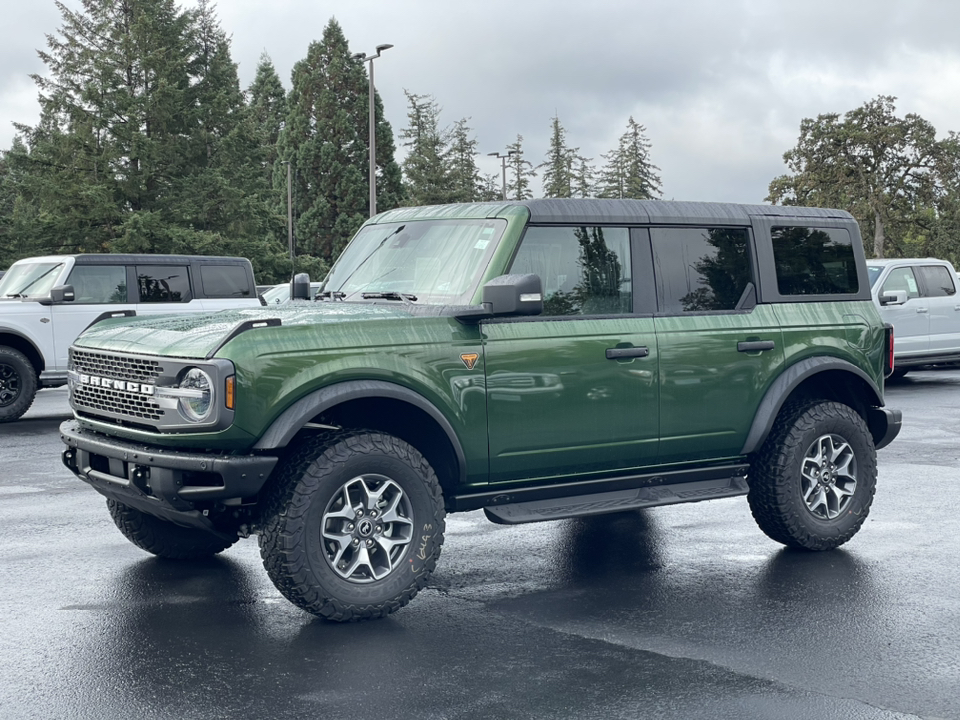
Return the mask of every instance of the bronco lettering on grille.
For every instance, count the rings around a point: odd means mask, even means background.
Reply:
[[[112,379],[94,375],[82,374],[79,375],[79,380],[81,384],[110,389],[119,390],[136,393],[144,395],[153,395],[155,386],[151,384],[138,383]]]

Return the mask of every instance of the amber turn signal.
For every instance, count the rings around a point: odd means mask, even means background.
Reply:
[[[235,405],[235,376],[232,375],[227,377],[225,383],[225,405],[227,409],[233,410]]]

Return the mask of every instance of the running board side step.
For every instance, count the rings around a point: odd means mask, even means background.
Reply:
[[[661,485],[577,496],[545,499],[486,507],[484,511],[488,519],[495,523],[509,525],[586,516],[625,511],[649,507],[747,495],[748,485],[745,477],[735,476],[724,478]]]

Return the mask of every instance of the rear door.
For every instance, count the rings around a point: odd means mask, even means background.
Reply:
[[[655,322],[660,358],[660,434],[659,463],[738,456],[769,381],[778,374],[784,355],[779,322],[771,306],[756,305],[755,262],[748,229],[724,227],[664,227],[650,229],[658,308]]]

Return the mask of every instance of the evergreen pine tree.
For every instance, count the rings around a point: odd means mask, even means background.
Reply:
[[[509,156],[506,164],[512,175],[507,184],[507,198],[515,200],[527,200],[533,197],[530,188],[530,180],[537,175],[532,164],[523,158],[522,142],[524,138],[518,134],[516,141],[507,147]]]
[[[596,172],[595,168],[590,164],[592,159],[583,157],[577,153],[573,159],[571,185],[571,196],[581,198],[593,197]]]
[[[452,168],[448,166],[447,149],[448,134],[439,128],[439,107],[432,96],[415,94],[404,90],[408,103],[408,126],[398,135],[409,151],[403,162],[403,169],[406,181],[407,200],[414,206],[441,204],[453,201],[455,194]]]
[[[578,149],[566,147],[565,132],[557,115],[552,121],[550,144],[546,160],[536,168],[543,169],[543,196],[547,198],[567,198],[573,196],[573,165]]]
[[[455,122],[449,134],[450,142],[444,156],[450,177],[450,202],[476,202],[483,196],[485,184],[476,164],[477,140],[471,136],[471,128],[467,125],[468,117]]]
[[[260,55],[255,78],[248,91],[248,107],[260,150],[258,160],[263,167],[268,182],[272,183],[273,170],[277,160],[277,143],[286,113],[286,94],[273,64],[266,52]]]
[[[661,182],[657,173],[660,169],[652,164],[649,157],[650,142],[645,136],[645,128],[637,123],[632,116],[629,118],[627,131],[620,138],[617,149],[600,156],[607,162],[600,172],[599,183],[599,197],[649,199],[660,196],[661,191]]]
[[[278,144],[278,161],[274,171],[274,188],[286,191],[286,168],[282,162],[291,161],[294,172],[295,233],[299,252],[303,251],[329,262],[333,260],[356,230],[367,219],[369,207],[368,166],[368,85],[363,66],[351,53],[341,28],[334,18],[325,27],[321,41],[310,43],[306,57],[295,65],[292,74],[292,88],[287,100],[287,115]],[[382,105],[376,96],[377,120],[378,211],[397,206],[401,198],[400,171],[393,158],[392,130],[383,118]]]

